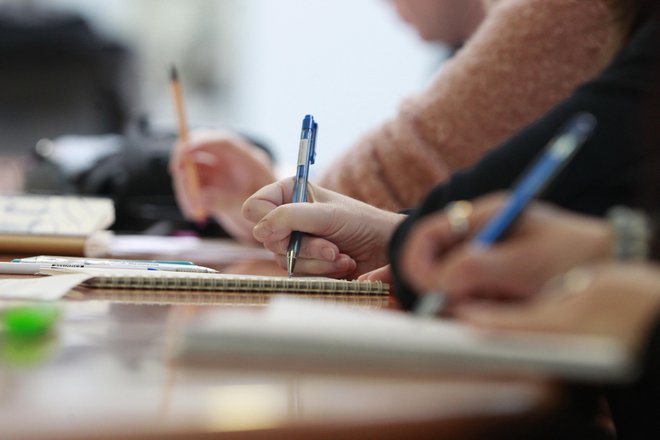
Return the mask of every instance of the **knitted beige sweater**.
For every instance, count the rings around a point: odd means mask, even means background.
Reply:
[[[321,180],[321,185],[385,209],[398,210],[416,205],[431,188],[446,179],[452,171],[471,165],[490,149],[536,119],[567,96],[579,84],[593,77],[604,68],[621,44],[621,32],[606,4],[611,0],[500,0],[490,7],[483,23],[463,48],[450,61],[446,62],[428,87],[422,92],[404,101],[397,116],[365,136],[330,167]]]

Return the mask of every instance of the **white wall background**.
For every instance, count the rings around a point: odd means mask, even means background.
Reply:
[[[420,41],[414,31],[400,21],[389,2],[382,0],[24,0],[0,0],[0,2],[74,9],[88,17],[101,32],[132,47],[138,56],[137,75],[133,78],[140,92],[136,100],[138,111],[145,112],[154,120],[173,125],[173,111],[167,87],[167,72],[170,62],[176,62],[183,77],[191,125],[208,123],[233,125],[259,136],[273,147],[283,169],[294,169],[301,120],[305,113],[312,113],[319,122],[317,173],[362,134],[394,114],[401,99],[421,87],[427,81],[442,55],[440,50]]]
[[[363,133],[394,114],[401,98],[420,88],[431,72],[438,57],[437,51],[419,41],[415,33],[399,21],[392,7],[382,0],[241,0],[240,17],[241,38],[237,45],[241,48],[237,55],[238,75],[234,78],[235,104],[234,110],[237,123],[257,128],[272,141],[283,164],[295,164],[300,124],[303,114],[312,113],[320,123],[317,145],[317,171],[329,163]]]

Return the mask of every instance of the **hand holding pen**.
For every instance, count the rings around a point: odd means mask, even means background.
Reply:
[[[314,163],[316,150],[315,148],[317,129],[317,125],[312,115],[306,115],[303,120],[299,148],[292,203],[298,203],[307,202],[307,187],[310,165]],[[298,231],[293,231],[291,237],[287,251],[287,268],[288,276],[291,277],[294,272],[296,260],[300,251],[302,237],[302,233]]]
[[[475,252],[483,251],[504,235],[534,197],[544,189],[569,161],[595,128],[595,120],[591,114],[580,114],[567,123],[560,133],[555,137],[514,187],[510,196],[499,210],[484,226],[471,241],[470,248]],[[453,241],[453,246],[462,239],[457,236],[466,234],[469,227],[470,206],[468,202],[461,202],[450,209],[443,218],[444,223],[437,226],[444,229],[443,235],[439,235],[438,230],[426,237],[424,245],[428,253],[430,248],[429,243],[435,240]],[[416,307],[416,312],[421,315],[435,315],[446,306],[446,296],[439,291],[433,290],[422,296]],[[409,249],[416,246],[409,241],[414,241],[412,232],[411,237],[403,251],[402,261],[407,261],[409,267],[402,268],[407,277],[418,279],[422,270],[414,268],[415,264],[411,259],[413,252]],[[418,229],[426,229],[427,233],[434,228],[429,219],[421,220]],[[426,273],[423,275],[430,278],[439,277],[438,273]],[[417,257],[438,259],[435,249],[435,256],[423,255]]]

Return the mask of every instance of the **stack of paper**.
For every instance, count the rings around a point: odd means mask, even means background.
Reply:
[[[114,222],[114,206],[110,199],[69,196],[0,195],[0,252],[22,254],[84,255],[88,256],[103,255],[109,242],[110,234],[106,229]]]

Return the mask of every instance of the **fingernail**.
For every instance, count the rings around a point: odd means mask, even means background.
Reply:
[[[268,222],[264,221],[257,224],[253,229],[253,236],[258,239],[264,239],[271,235],[273,231],[271,227]]]
[[[336,257],[336,254],[334,249],[327,247],[326,247],[321,250],[321,255],[325,260],[330,261],[334,261]]]

